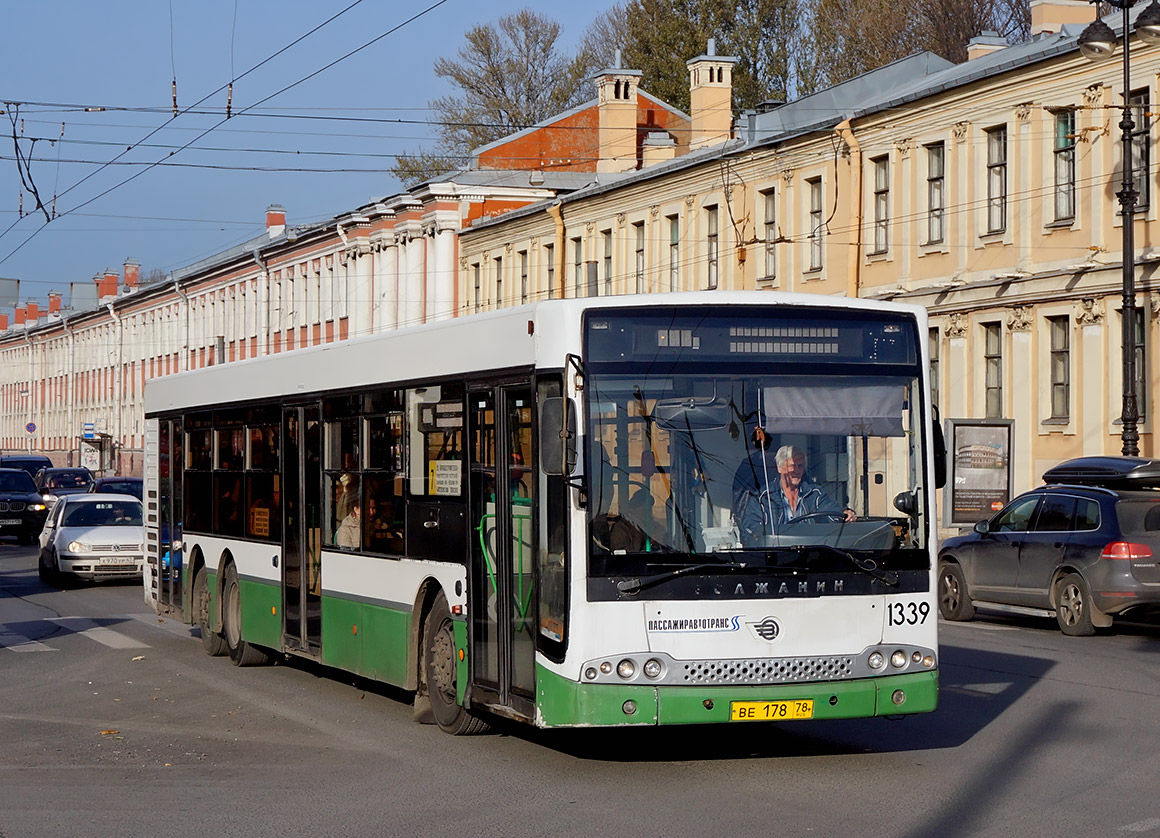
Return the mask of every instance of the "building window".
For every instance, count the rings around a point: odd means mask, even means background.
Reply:
[[[611,295],[613,292],[613,235],[611,230],[606,230],[601,233],[603,248],[603,267],[604,295]]]
[[[1054,171],[1055,221],[1069,221],[1075,218],[1075,112],[1071,110],[1055,112],[1054,149]]]
[[[1006,228],[1007,183],[1007,126],[1000,126],[987,131],[987,233],[1003,232]]]
[[[520,278],[520,293],[521,303],[526,304],[529,300],[528,251],[519,251]]]
[[[719,212],[717,206],[706,207],[707,255],[707,289],[715,289],[718,285],[718,275],[719,239],[718,218]]]
[[[632,224],[634,241],[635,263],[634,269],[635,279],[635,293],[643,293],[645,289],[644,275],[645,271],[645,232],[644,221]]]
[[[1149,91],[1145,89],[1133,92],[1129,98],[1129,103],[1134,126],[1131,136],[1131,145],[1133,181],[1137,194],[1135,209],[1138,211],[1147,209],[1150,201],[1150,181],[1149,177],[1150,157],[1150,124],[1148,103]]]
[[[945,195],[945,146],[942,142],[926,145],[927,157],[927,179],[928,243],[936,243],[944,241]]]
[[[1070,393],[1070,322],[1067,316],[1048,317],[1050,336],[1050,381],[1051,393],[1050,402],[1052,419],[1067,419],[1069,415]]]
[[[555,295],[555,274],[554,245],[549,244],[544,246],[544,257],[546,266],[547,296],[548,299],[554,299]]]
[[[474,305],[474,311],[479,314],[482,304],[481,275],[481,266],[478,262],[473,264]]]
[[[940,373],[939,364],[939,351],[940,347],[939,330],[931,327],[928,334],[928,345],[931,398],[931,404],[937,408],[939,401]]]
[[[581,237],[572,239],[574,258],[574,269],[575,297],[578,298],[584,296],[584,274],[583,251],[583,245]]]
[[[813,178],[806,181],[808,187],[810,207],[809,212],[809,270],[821,270],[823,266],[823,237],[824,233],[823,224],[822,178]]]
[[[1001,322],[983,323],[984,337],[985,401],[985,418],[1001,418],[1003,397],[1002,389],[1003,371],[1001,352]]]
[[[494,261],[495,269],[495,308],[502,308],[504,303],[503,288],[503,261],[502,257],[496,257]]]
[[[668,216],[669,236],[669,269],[670,291],[676,291],[680,289],[680,223],[678,215]]]
[[[776,223],[776,199],[775,190],[771,189],[763,192],[765,258],[764,275],[766,279],[776,279],[776,242],[778,237]]]
[[[1144,309],[1138,305],[1133,310],[1135,324],[1134,325],[1133,346],[1135,358],[1135,385],[1137,404],[1138,419],[1142,421],[1145,417],[1145,398],[1146,394],[1144,384],[1147,380],[1146,345],[1146,321]]]
[[[873,253],[880,254],[887,252],[889,244],[889,159],[885,155],[872,160],[874,172],[874,248]]]

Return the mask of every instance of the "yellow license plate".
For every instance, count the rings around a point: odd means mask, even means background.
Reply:
[[[731,721],[768,721],[809,719],[813,717],[813,699],[804,699],[802,700],[763,701],[749,701],[731,702]]]

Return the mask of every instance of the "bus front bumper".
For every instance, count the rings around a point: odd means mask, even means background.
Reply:
[[[571,681],[538,666],[537,685],[539,710],[538,725],[544,727],[704,724],[730,722],[734,715],[734,704],[740,702],[812,702],[808,718],[814,720],[893,716],[934,711],[937,707],[938,671],[847,680],[761,686],[669,686],[586,684]],[[763,720],[760,716],[749,714],[755,720]]]

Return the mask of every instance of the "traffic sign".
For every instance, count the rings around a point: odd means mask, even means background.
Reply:
[[[25,427],[27,432],[31,434],[31,433],[35,433],[37,425],[33,422],[28,422]]]

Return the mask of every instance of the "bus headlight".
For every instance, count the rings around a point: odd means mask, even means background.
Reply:
[[[892,653],[890,660],[892,666],[896,668],[901,668],[907,665],[908,657],[907,653],[902,650],[897,650]]]
[[[881,670],[885,664],[885,659],[882,653],[876,650],[869,655],[867,659],[867,663],[870,668],[874,670]]]
[[[623,659],[617,666],[617,674],[623,679],[631,679],[636,673],[636,663],[630,659]]]
[[[643,665],[643,672],[649,679],[656,679],[662,674],[662,664],[656,659],[650,659]]]

